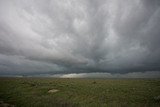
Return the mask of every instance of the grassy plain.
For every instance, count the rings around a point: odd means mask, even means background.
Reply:
[[[15,106],[13,107],[160,107],[160,79],[66,79],[44,78],[0,78],[0,101],[6,103],[13,105]],[[58,91],[52,93],[48,92],[48,91],[53,89],[58,90]],[[2,103],[0,106],[3,106]]]

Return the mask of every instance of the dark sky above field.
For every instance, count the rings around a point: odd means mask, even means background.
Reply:
[[[126,73],[141,72],[160,72],[160,0],[0,0],[0,75],[5,74],[22,74],[29,73],[33,74],[48,73],[93,73],[97,72],[106,73],[117,73],[122,74]]]

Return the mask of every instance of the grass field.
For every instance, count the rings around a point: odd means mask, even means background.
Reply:
[[[14,107],[160,107],[160,79],[65,79],[43,78],[0,78],[0,100],[1,102],[0,106],[2,107],[5,105],[1,103],[6,103],[7,103],[11,105],[14,105]],[[54,90],[52,89],[59,90],[56,92],[47,92],[50,90]]]

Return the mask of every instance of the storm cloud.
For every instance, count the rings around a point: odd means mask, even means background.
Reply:
[[[118,73],[120,74],[136,72],[154,71],[159,72],[160,70],[160,0],[84,0],[0,0],[0,74],[13,74],[36,73],[88,73],[102,72],[109,73]]]

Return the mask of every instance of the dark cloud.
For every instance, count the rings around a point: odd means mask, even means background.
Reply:
[[[127,0],[123,1],[115,0],[67,0],[69,1],[61,0],[51,0],[47,1],[43,0],[8,0],[10,1],[2,0],[0,2],[0,74],[35,73],[45,73],[49,72],[56,73],[101,72],[119,73],[153,71],[160,71],[160,5],[160,0]]]

